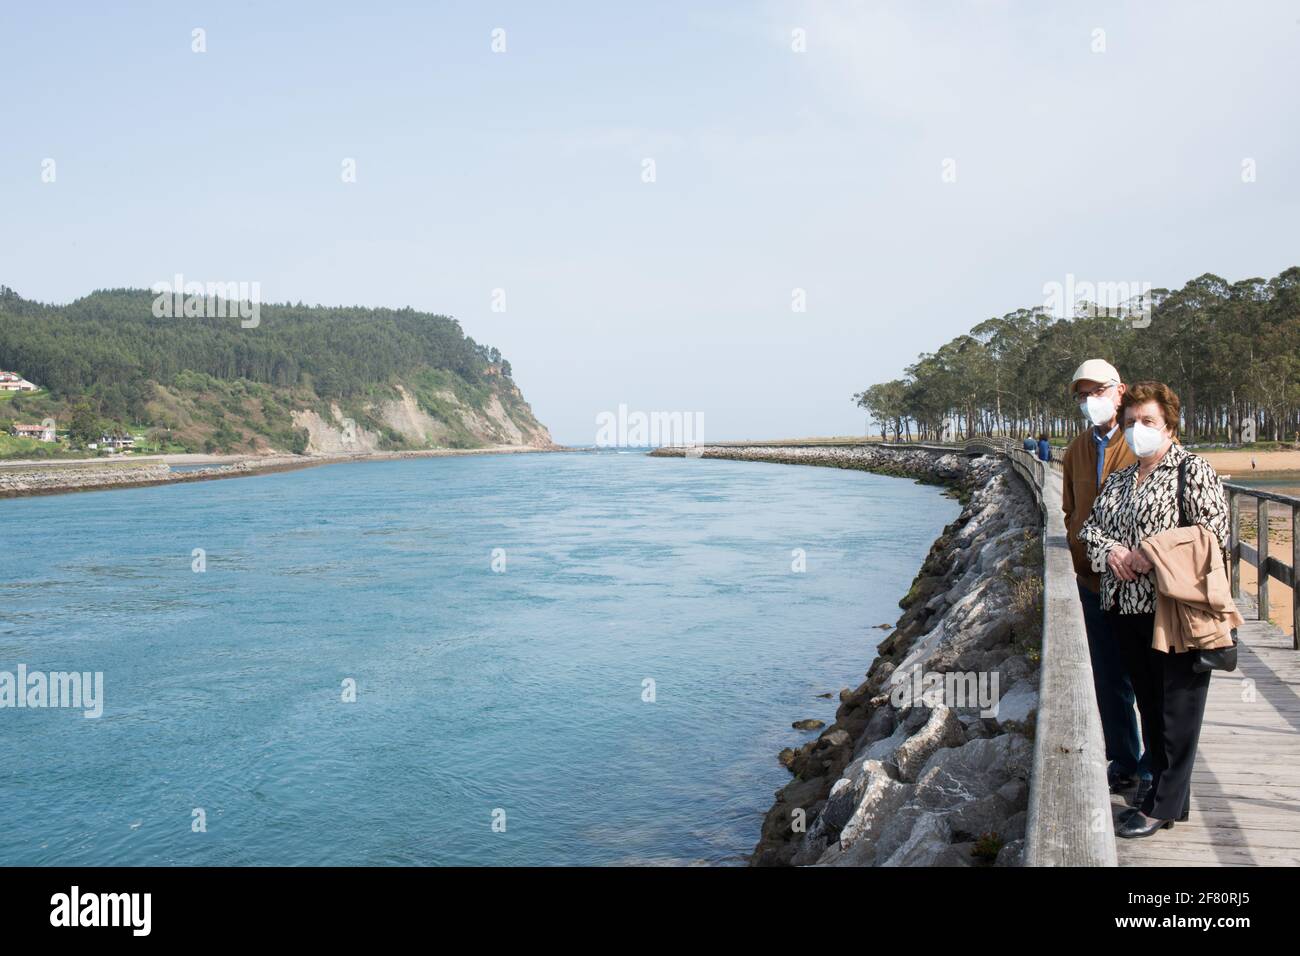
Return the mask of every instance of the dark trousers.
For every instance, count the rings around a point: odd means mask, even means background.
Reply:
[[[1149,752],[1142,751],[1137,714],[1134,709],[1135,695],[1128,668],[1107,615],[1101,608],[1100,596],[1079,582],[1078,590],[1084,614],[1096,698],[1100,716],[1107,757],[1112,772],[1125,776],[1151,777]]]
[[[1209,672],[1197,672],[1192,669],[1194,653],[1165,653],[1151,649],[1154,614],[1123,615],[1112,612],[1109,617],[1128,668],[1141,719],[1142,732],[1151,763],[1152,785],[1139,809],[1147,816],[1162,819],[1177,819],[1189,810],[1192,774],[1211,676]]]

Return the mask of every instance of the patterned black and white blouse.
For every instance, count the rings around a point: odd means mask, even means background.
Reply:
[[[1226,555],[1230,515],[1219,475],[1208,462],[1174,442],[1145,481],[1137,482],[1137,463],[1109,475],[1078,535],[1085,544],[1091,567],[1102,575],[1101,607],[1108,610],[1116,606],[1121,614],[1154,613],[1157,596],[1153,572],[1129,582],[1118,579],[1107,565],[1108,554],[1119,544],[1135,550],[1146,537],[1180,526],[1177,499],[1178,470],[1180,462],[1187,459],[1184,504],[1186,521],[1203,526],[1217,538]]]

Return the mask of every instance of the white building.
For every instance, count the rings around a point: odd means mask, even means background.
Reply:
[[[29,438],[44,442],[56,442],[55,426],[51,425],[32,425],[14,424],[11,430],[11,434],[17,437]]]
[[[88,447],[118,451],[125,451],[130,450],[134,447],[135,441],[135,437],[130,435],[114,434],[103,434],[100,439],[97,446],[93,445]]]
[[[37,389],[36,385],[26,380],[16,373],[4,371],[0,371],[0,391],[14,392],[33,391]]]

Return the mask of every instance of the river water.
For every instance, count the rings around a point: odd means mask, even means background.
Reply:
[[[774,755],[810,736],[789,727],[796,718],[832,719],[837,701],[817,696],[858,684],[883,635],[930,544],[959,507],[937,489],[903,480],[824,468],[595,453],[433,458],[347,464],[233,480],[0,501],[0,672],[102,672],[102,717],[56,708],[0,708],[0,864],[578,864],[743,862],[774,792],[789,779]]]
[[[1252,471],[1237,471],[1224,480],[1250,487],[1285,495],[1300,497],[1300,472],[1292,471],[1262,472]]]

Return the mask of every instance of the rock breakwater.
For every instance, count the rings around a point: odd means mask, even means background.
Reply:
[[[794,778],[777,793],[750,861],[751,865],[975,866],[1020,864],[1023,848],[1037,701],[1042,579],[1041,512],[1031,491],[1005,460],[881,446],[757,446],[707,446],[690,453],[699,457],[852,468],[945,484],[959,491],[965,503],[962,512],[935,541],[908,594],[899,602],[904,614],[882,642],[862,684],[842,690],[835,721],[814,740],[779,755]]]

